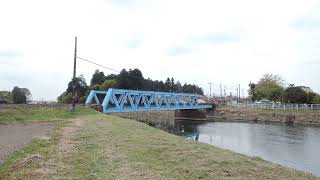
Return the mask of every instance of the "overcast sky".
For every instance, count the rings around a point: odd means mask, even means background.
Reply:
[[[213,92],[218,93],[220,83],[227,88],[227,93],[235,90],[236,84],[240,84],[246,94],[249,81],[255,82],[265,73],[279,74],[289,83],[309,86],[314,90],[320,93],[320,1],[314,0],[196,0],[131,0],[51,0],[0,0],[0,90],[10,90],[16,85],[30,89],[35,100],[53,100],[66,89],[67,82],[71,80],[72,76],[74,37],[78,36],[78,56],[91,60],[117,70],[133,68],[139,68],[143,73],[144,77],[156,80],[164,80],[168,77],[173,77],[181,82],[196,83],[208,93],[209,89],[208,82],[213,82]],[[79,60],[77,75],[83,74],[89,83],[92,74],[98,67]],[[113,72],[99,68],[108,74]]]

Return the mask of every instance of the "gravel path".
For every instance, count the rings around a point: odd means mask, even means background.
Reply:
[[[52,123],[46,122],[25,122],[21,123],[16,123],[0,124],[0,164],[3,163],[6,158],[13,152],[21,149],[26,145],[30,143],[35,138],[46,138],[49,134],[54,126]]]

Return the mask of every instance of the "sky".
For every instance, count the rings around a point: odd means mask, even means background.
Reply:
[[[31,92],[34,100],[55,100],[66,88],[67,84],[72,78],[74,42],[74,37],[78,36],[78,56],[117,70],[139,68],[143,73],[143,77],[158,80],[164,80],[168,77],[173,77],[183,83],[195,83],[204,89],[205,94],[209,94],[209,82],[212,82],[212,90],[214,94],[219,95],[220,83],[227,94],[235,92],[238,83],[246,96],[249,82],[256,82],[266,73],[277,74],[283,77],[286,82],[292,84],[309,86],[315,91],[320,93],[320,2],[315,0],[241,0],[125,0],[0,0],[0,90],[10,90],[15,86],[28,88]],[[83,61],[77,60],[77,75],[83,74],[89,84],[95,69],[103,70],[105,74],[114,73]]]

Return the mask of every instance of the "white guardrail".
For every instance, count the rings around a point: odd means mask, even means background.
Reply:
[[[246,108],[252,108],[269,109],[274,109],[291,110],[320,110],[320,104],[281,104],[273,103],[275,104],[269,103],[260,103],[262,104],[254,103],[250,104],[240,103],[227,103],[228,105],[237,107]]]

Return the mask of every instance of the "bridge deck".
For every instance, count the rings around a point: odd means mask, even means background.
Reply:
[[[182,93],[173,93],[163,92],[145,91],[129,90],[119,89],[109,89],[108,91],[104,91],[92,90],[89,95],[85,103],[87,105],[93,104],[102,105],[103,111],[104,113],[115,112],[132,112],[139,111],[162,110],[167,110],[190,109],[208,109],[212,108],[212,105],[198,103],[199,95],[194,94]]]

